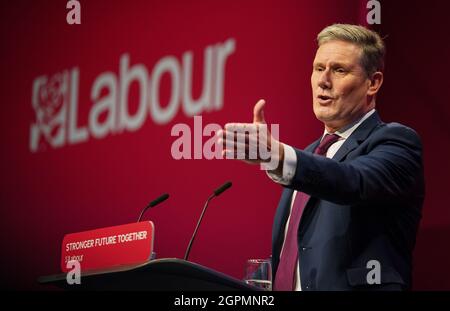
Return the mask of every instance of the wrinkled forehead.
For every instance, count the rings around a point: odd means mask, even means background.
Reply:
[[[362,48],[355,44],[350,42],[337,40],[332,41],[324,42],[318,48],[315,55],[314,64],[320,64],[325,65],[333,63],[340,63],[350,65],[361,65]]]

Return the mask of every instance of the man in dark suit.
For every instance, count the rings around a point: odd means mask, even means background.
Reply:
[[[382,39],[374,32],[360,26],[341,24],[336,24],[323,29],[318,36],[318,48],[314,61],[311,79],[314,112],[317,119],[323,122],[325,128],[322,136],[303,151],[279,142],[269,134],[267,140],[246,135],[246,163],[265,163],[267,159],[248,157],[249,144],[255,141],[272,152],[271,162],[275,161],[279,165],[267,171],[269,176],[284,187],[273,225],[272,258],[275,290],[402,290],[411,288],[412,254],[421,215],[424,193],[422,147],[419,137],[412,129],[397,123],[382,123],[375,109],[376,95],[382,85],[385,49]],[[230,143],[228,134],[250,126],[265,124],[263,110],[265,102],[261,99],[254,107],[254,124],[227,124],[224,131],[219,134],[219,143]],[[238,151],[236,145],[233,150],[224,148],[223,155],[236,155]]]

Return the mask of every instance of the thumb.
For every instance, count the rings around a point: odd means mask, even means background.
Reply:
[[[260,123],[265,124],[266,122],[264,116],[264,111],[265,101],[261,99],[255,104],[253,112],[253,123]]]

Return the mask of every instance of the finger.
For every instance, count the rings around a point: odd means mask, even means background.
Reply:
[[[221,144],[231,146],[236,143],[244,143],[248,145],[253,145],[257,146],[261,143],[265,146],[269,146],[269,140],[268,136],[263,133],[258,134],[245,132],[243,133],[226,131],[218,137],[218,143]]]
[[[227,129],[223,130],[219,130],[217,133],[217,137],[219,138],[223,138],[225,140],[233,140],[235,137],[243,135],[245,136],[256,137],[258,136],[258,129],[259,125],[253,124],[247,124],[240,126],[233,124],[234,125],[229,124]]]
[[[265,122],[264,111],[265,101],[261,99],[255,104],[253,112],[253,123],[267,123]]]
[[[228,152],[230,153],[228,154],[233,154],[235,159],[258,160],[260,160],[258,150],[258,146],[255,144],[248,144],[240,142],[238,142],[231,146],[226,146],[228,147],[223,149]]]
[[[251,123],[227,123],[224,128],[226,130],[224,131],[237,132],[256,132],[257,128],[257,127],[255,124]]]

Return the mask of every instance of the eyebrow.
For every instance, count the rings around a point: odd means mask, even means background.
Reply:
[[[330,67],[335,67],[339,66],[344,67],[352,67],[352,65],[351,63],[337,62],[331,62],[329,63]],[[313,62],[313,66],[324,66],[326,65],[322,62],[318,61],[319,62]]]

